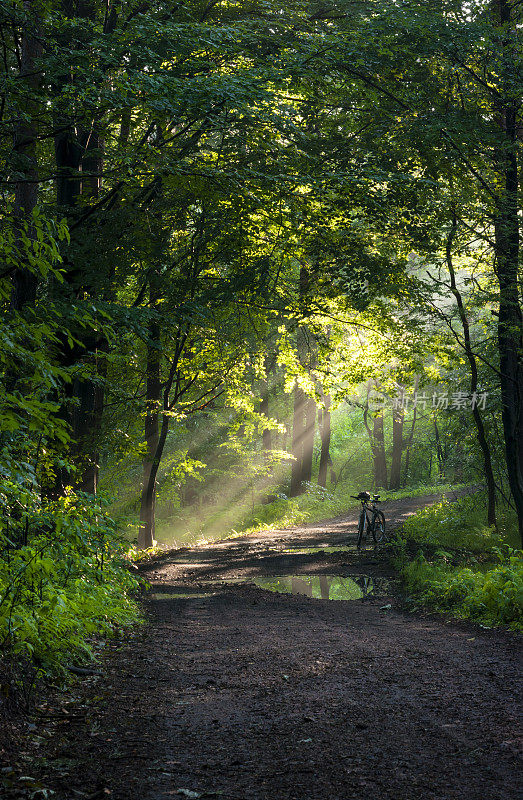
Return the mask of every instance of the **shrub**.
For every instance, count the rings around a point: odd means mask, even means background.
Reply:
[[[488,625],[507,625],[515,629],[523,629],[523,553],[510,547],[509,542],[515,541],[516,526],[514,516],[505,509],[498,509],[498,532],[485,524],[486,513],[485,498],[479,492],[452,502],[445,498],[440,502],[420,510],[405,521],[399,541],[395,545],[395,563],[410,595],[417,601],[435,609],[450,611],[457,616],[473,618]],[[407,554],[413,543],[421,545],[416,557],[409,561]],[[432,553],[428,560],[425,553]]]
[[[94,499],[72,493],[55,501],[41,504],[32,497],[12,521],[10,534],[0,533],[0,652],[31,658],[38,667],[49,672],[60,670],[67,661],[79,662],[92,658],[92,637],[113,635],[120,627],[129,625],[139,620],[139,609],[133,597],[139,587],[138,580],[131,575],[125,557],[126,549],[117,537],[114,524]],[[12,487],[5,487],[4,498],[16,495]],[[27,532],[20,542],[20,529]]]
[[[427,561],[422,554],[418,554],[417,558],[404,566],[401,573],[408,590],[423,602],[432,607],[441,610],[448,610],[460,617],[469,617],[490,625],[502,624],[523,631],[523,553],[515,551],[503,552],[498,550],[499,562],[488,569],[465,567],[450,567],[445,553],[440,553],[434,562]]]

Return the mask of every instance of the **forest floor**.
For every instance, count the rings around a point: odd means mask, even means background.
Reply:
[[[489,630],[441,616],[407,612],[383,552],[356,551],[356,513],[290,530],[278,530],[171,552],[143,569],[153,587],[147,601],[148,624],[120,646],[106,646],[101,675],[79,678],[75,686],[39,705],[22,751],[35,794],[22,794],[19,781],[8,796],[134,800],[166,800],[170,798],[214,798],[224,800],[454,800],[512,800],[517,796],[518,764],[517,716],[520,639],[510,632]],[[314,594],[345,591],[361,598],[343,601],[266,591],[251,580],[296,575],[285,586],[310,593],[313,582],[302,576],[318,576]],[[386,519],[395,525],[434,496],[384,502]],[[38,794],[38,786],[54,790],[55,795]],[[341,550],[306,550],[327,545]]]

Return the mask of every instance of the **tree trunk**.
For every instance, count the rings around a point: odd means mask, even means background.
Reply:
[[[404,415],[404,410],[395,408],[393,411],[392,422],[393,420],[393,440],[392,457],[389,486],[389,489],[398,489],[401,481],[401,460],[403,448],[403,437]]]
[[[438,466],[438,471],[439,479],[442,480],[445,476],[445,460],[439,431],[436,419],[434,415],[434,423],[436,446],[436,451]],[[432,468],[432,458],[431,460],[431,470]]]
[[[417,404],[414,404],[413,415],[410,431],[408,438],[406,450],[404,472],[402,484],[403,486],[407,485],[409,473],[410,457],[411,452],[415,427],[417,419]],[[414,385],[415,389],[415,394],[417,394],[418,384],[418,376],[416,376]]]
[[[155,539],[155,514],[157,465],[155,465],[159,443],[159,417],[161,394],[160,363],[160,330],[158,321],[152,317],[149,323],[149,341],[147,347],[146,386],[146,410],[145,429],[146,453],[143,465],[143,483],[140,514],[140,524],[138,536],[138,548],[143,549],[152,547]],[[157,293],[151,290],[150,295],[150,305],[153,310],[158,298]]]
[[[513,88],[518,86],[517,68],[514,59],[514,42],[516,21],[513,14],[514,3],[503,0],[498,0],[494,4],[495,23],[503,26],[500,30],[500,44],[506,66],[505,81],[501,94],[494,104],[499,124],[501,141],[496,151],[495,158],[500,181],[495,220],[495,240],[496,272],[499,284],[498,344],[500,357],[500,374],[503,424],[508,478],[517,514],[521,541],[523,546],[523,322],[518,290],[519,235],[518,172],[517,142],[518,132],[518,112],[520,104],[519,92]]]
[[[291,580],[291,592],[294,594],[302,594],[312,598],[313,594],[313,586],[302,578],[294,577]]]
[[[372,430],[368,422],[369,400],[372,382],[370,379],[367,384],[367,394],[363,414],[363,420],[369,439],[373,461],[373,468],[375,488],[387,488],[387,469],[385,449],[383,415],[382,411],[375,412],[373,419],[373,427]]]
[[[263,456],[266,472],[258,482],[257,490],[264,490],[269,486],[272,480],[273,472],[273,465],[271,453],[273,447],[272,432],[270,428],[264,427],[262,431],[262,444]],[[268,361],[266,358],[265,363],[267,379],[262,382],[259,410],[259,413],[268,418],[270,411],[269,404],[270,396],[268,374],[269,371],[267,367]]]
[[[99,119],[84,120],[79,124],[73,108],[69,111],[55,115],[54,147],[56,168],[56,202],[60,213],[73,221],[76,215],[80,196],[87,202],[98,200],[102,162],[102,143],[99,132]],[[104,402],[103,380],[106,361],[102,361],[102,372],[92,378],[88,375],[74,381],[71,387],[65,386],[63,405],[59,414],[70,423],[71,431],[70,457],[83,473],[77,488],[92,493],[96,492],[98,473],[98,457],[96,439],[100,426]],[[64,368],[93,359],[99,360],[99,355],[107,349],[107,341],[96,331],[79,327],[72,332],[77,342],[71,345],[67,330],[62,334],[59,346],[59,360]],[[65,282],[55,288],[67,304],[80,293],[96,296],[96,291],[71,260],[71,254],[74,250],[74,242],[70,251],[64,251]],[[74,7],[67,0],[63,0],[63,11],[66,16],[94,20],[96,16],[96,4],[84,2]],[[73,481],[73,476],[66,468],[57,470],[56,492],[60,495]],[[53,90],[57,95],[61,93],[64,85],[74,81],[65,61],[63,74],[56,76]],[[93,262],[92,272],[98,282],[100,278]],[[83,169],[92,174],[82,177]],[[69,43],[63,40],[64,48]],[[105,286],[106,295],[109,287]]]
[[[271,365],[267,356],[265,359],[265,371],[266,377],[262,385],[259,412],[268,418],[269,416],[269,400],[270,396],[269,383],[269,374]],[[265,456],[266,462],[268,462],[270,457],[269,454],[272,449],[272,432],[270,428],[264,428],[262,434],[262,445]]]
[[[312,470],[312,461],[316,407],[315,401],[307,396],[300,386],[296,385],[294,389],[293,432],[292,453],[294,457],[291,469],[290,496],[295,497],[304,492],[303,481],[310,481]],[[307,333],[305,326],[299,325],[297,332],[297,356],[302,367],[311,366],[311,359],[308,352]],[[299,303],[303,305],[309,289],[309,271],[302,266],[299,277]]]
[[[158,471],[166,440],[169,426],[169,418],[167,414],[163,414],[159,437],[156,449],[150,462],[150,467],[146,470],[144,464],[144,484],[142,492],[140,519],[140,526],[138,534],[138,546],[141,550],[154,546],[156,485]]]
[[[95,342],[86,343],[86,347],[92,348],[92,353],[90,357],[94,360],[95,377],[76,380],[73,385],[73,394],[77,404],[73,406],[71,422],[74,452],[81,470],[81,478],[77,485],[78,490],[92,494],[96,494],[99,474],[99,439],[104,402],[104,388],[107,366],[106,358],[107,344],[105,339],[98,348]]]
[[[290,496],[293,497],[297,496],[303,492],[303,487],[301,483],[302,477],[303,447],[305,432],[305,413],[306,395],[297,384],[294,389],[293,421],[292,438],[292,454],[294,457],[291,468]]]
[[[387,469],[385,449],[383,411],[375,412],[373,430],[374,448],[374,472],[376,488],[387,488]]]
[[[472,348],[470,336],[470,326],[460,291],[457,286],[453,263],[452,250],[453,242],[457,229],[457,217],[453,211],[451,228],[447,237],[446,254],[447,267],[449,271],[451,290],[456,300],[464,337],[463,345],[470,369],[470,388],[472,399],[472,414],[476,428],[478,441],[482,452],[484,472],[487,485],[487,520],[489,526],[496,526],[496,501],[495,482],[490,451],[481,414],[475,399],[477,395],[478,377],[477,362]]]
[[[14,272],[11,299],[11,306],[14,311],[19,311],[27,304],[34,305],[38,281],[37,275],[25,262],[21,238],[24,233],[25,222],[28,226],[29,239],[34,238],[32,219],[32,213],[38,202],[38,169],[36,147],[37,128],[36,117],[37,111],[36,102],[31,96],[38,88],[41,73],[36,69],[36,62],[41,52],[40,35],[40,20],[34,8],[34,0],[25,0],[23,4],[26,20],[22,34],[21,47],[20,82],[26,86],[28,100],[15,126],[13,148],[15,155],[14,168],[22,177],[15,183],[14,216],[20,227],[17,244],[20,249],[20,264]]]
[[[314,443],[316,413],[317,415],[316,403],[314,399],[307,396],[305,401],[304,418],[304,429],[303,450],[301,474],[301,480],[302,484],[311,483]]]
[[[147,391],[150,392],[151,398],[155,395],[162,399],[161,406],[161,423],[159,435],[157,435],[158,423],[155,419],[154,404],[152,398],[148,406],[150,425],[146,432],[148,450],[144,472],[138,544],[140,548],[152,547],[154,541],[156,484],[157,476],[166,441],[169,428],[170,414],[184,391],[178,392],[179,372],[179,365],[188,337],[187,328],[184,333],[179,330],[177,335],[175,352],[171,363],[167,379],[162,385],[159,378],[160,368],[155,365],[155,356],[151,353],[148,357]],[[150,323],[152,336],[151,342],[157,342],[160,346],[160,334],[158,329],[154,327],[156,321],[152,319]],[[177,387],[171,402],[171,391],[176,378]],[[156,358],[160,364],[161,352],[158,346]],[[156,407],[159,413],[160,402],[156,402]],[[152,299],[156,302],[157,297],[154,293]],[[153,445],[156,440],[156,447],[153,452]],[[149,369],[150,371],[150,391],[149,389]],[[160,389],[154,384],[158,381]]]
[[[324,395],[324,408],[321,414],[320,434],[321,438],[321,448],[318,478],[318,485],[325,488],[327,484],[327,471],[332,462],[330,455],[331,423],[331,414],[330,410],[331,404],[331,400],[330,395]]]
[[[265,454],[268,454],[272,448],[272,432],[270,428],[264,428],[262,434],[262,444]],[[260,403],[260,413],[265,415],[267,418],[269,415],[269,396],[268,389],[264,389],[262,395]]]
[[[99,197],[101,182],[101,175],[103,168],[103,142],[100,133],[100,125],[99,120],[94,120],[90,129],[83,131],[82,139],[85,143],[85,149],[82,161],[82,172],[81,193],[82,197],[91,199],[96,201]]]

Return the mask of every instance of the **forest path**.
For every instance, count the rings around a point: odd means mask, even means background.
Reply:
[[[168,798],[220,798],[224,800],[346,800],[513,800],[517,794],[518,759],[516,726],[518,679],[518,641],[515,636],[441,618],[404,613],[387,585],[387,562],[371,550],[359,555],[355,550],[355,513],[332,521],[178,551],[147,569],[153,588],[149,603],[150,623],[120,650],[106,656],[104,677],[93,680],[88,721],[77,720],[75,737],[65,735],[63,748],[74,763],[61,783],[54,784],[58,797],[110,797],[119,800],[164,800]],[[327,601],[301,595],[272,593],[238,579],[291,574],[353,576],[357,588],[364,574],[373,578],[380,591],[355,601]],[[434,497],[383,503],[386,518],[400,524],[404,517]],[[281,552],[326,543],[351,549],[317,554]],[[56,758],[64,757],[58,737]],[[321,584],[335,592],[335,582]],[[222,577],[233,583],[210,583]]]

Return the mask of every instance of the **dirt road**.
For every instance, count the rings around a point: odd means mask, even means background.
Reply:
[[[518,639],[511,635],[429,616],[406,614],[396,599],[385,559],[371,550],[359,555],[354,547],[356,529],[353,515],[325,523],[181,551],[147,569],[153,588],[149,605],[150,623],[121,650],[107,654],[104,677],[92,679],[66,711],[77,717],[55,725],[53,788],[58,799],[80,797],[151,800],[174,798],[221,798],[225,800],[460,800],[514,800],[517,793],[518,757],[516,722],[518,695]],[[383,504],[387,519],[399,522],[430,498]],[[280,587],[306,594],[272,593],[241,579],[265,576],[281,578]],[[345,590],[360,598],[350,601],[318,599],[307,594],[336,595]],[[302,552],[325,544],[334,550]]]

